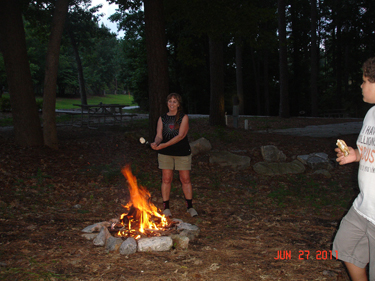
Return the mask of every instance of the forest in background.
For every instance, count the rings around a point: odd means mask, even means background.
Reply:
[[[211,122],[214,126],[222,123],[224,112],[232,113],[233,103],[239,103],[240,114],[292,116],[320,116],[325,113],[339,111],[351,117],[362,117],[367,108],[362,101],[359,88],[362,81],[361,65],[367,58],[374,55],[374,5],[371,1],[333,0],[310,0],[248,1],[234,0],[208,1],[194,0],[190,1],[176,0],[152,1],[108,0],[119,5],[119,10],[110,17],[126,35],[120,39],[106,27],[97,23],[100,17],[97,6],[92,8],[90,0],[70,0],[61,41],[57,80],[57,96],[71,96],[80,95],[83,104],[87,95],[95,95],[132,93],[135,100],[143,110],[148,110],[156,104],[160,109],[166,91],[182,93],[185,103],[185,110],[189,113],[211,114],[217,110],[219,122]],[[19,0],[22,10],[28,56],[35,95],[43,95],[46,67],[46,56],[54,9],[53,1],[35,1]],[[160,44],[147,43],[147,3],[158,5],[148,9],[150,28],[158,24],[166,33],[161,35],[154,30],[148,32],[165,42],[167,75],[152,65],[151,61],[155,56],[154,65],[164,65],[163,56],[158,53],[152,54],[153,50],[160,50]],[[7,91],[7,80],[3,56],[0,56],[0,82]],[[153,84],[159,78],[165,85],[160,87]],[[161,9],[157,17],[150,16],[156,8]],[[164,93],[154,94],[152,90]],[[153,101],[155,95],[159,96]]]
[[[265,114],[268,110],[270,115],[278,115],[279,87],[279,77],[277,7],[274,1],[216,1],[216,5],[208,1],[169,1],[164,1],[165,11],[168,59],[168,66],[171,90],[182,94],[186,100],[187,110],[191,113],[209,113],[209,74],[207,29],[210,23],[212,29],[220,28],[223,33],[225,76],[225,102],[227,112],[232,112],[232,98],[237,95],[236,72],[237,58],[241,48],[242,54],[244,114]],[[135,99],[142,108],[148,109],[147,68],[143,10],[136,8],[118,12],[111,17],[125,33],[124,38],[119,38],[106,27],[98,24],[100,14],[97,7],[93,7],[88,3],[70,7],[61,48],[58,81],[58,96],[79,95],[79,87],[77,63],[73,42],[81,60],[87,92],[91,95],[102,95],[106,93],[134,93]],[[317,15],[315,20],[317,25],[318,59],[319,72],[317,82],[319,106],[320,113],[334,109],[345,109],[354,117],[360,117],[363,112],[359,87],[361,83],[361,66],[365,59],[374,55],[374,4],[370,1],[327,1],[317,1]],[[311,1],[296,1],[286,1],[287,39],[290,107],[292,116],[298,116],[302,111],[309,116],[311,95]],[[44,74],[45,57],[49,27],[41,12],[33,8],[25,18],[25,27],[29,58],[36,95],[42,95]],[[0,55],[0,82],[6,87],[6,77],[3,59]],[[265,98],[269,95],[269,109],[265,108]]]

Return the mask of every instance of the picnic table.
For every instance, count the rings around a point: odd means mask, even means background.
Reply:
[[[87,118],[87,124],[88,128],[96,129],[98,127],[91,126],[97,119],[97,124],[100,124],[102,118],[104,120],[103,124],[106,124],[106,119],[112,121],[111,125],[118,123],[122,124],[124,117],[133,117],[137,114],[132,114],[124,113],[123,110],[124,107],[129,106],[124,104],[106,104],[100,103],[95,105],[73,104],[73,106],[78,106],[81,110],[78,112],[72,112],[67,114],[76,115],[80,115],[80,121],[78,124],[72,122],[72,125],[82,127],[85,123],[86,116]]]

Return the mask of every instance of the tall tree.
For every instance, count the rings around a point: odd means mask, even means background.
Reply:
[[[310,79],[311,83],[310,87],[311,91],[311,116],[318,116],[318,86],[317,88],[318,80],[317,82],[318,76],[318,56],[317,33],[317,5],[316,0],[311,0],[311,56],[311,70]]]
[[[77,66],[77,71],[81,101],[81,104],[87,104],[87,95],[85,82],[84,71],[82,61],[80,53],[80,47],[83,45],[90,49],[91,43],[90,39],[94,36],[93,34],[97,31],[98,27],[97,20],[98,22],[98,17],[94,15],[102,5],[95,6],[89,9],[88,8],[89,4],[82,5],[75,5],[68,14],[67,21],[67,31],[71,44],[74,54]]]
[[[0,0],[0,47],[4,58],[8,83],[9,87],[15,137],[15,142],[22,146],[43,145],[43,137],[36,102],[34,95],[30,69],[28,61],[24,27],[22,17],[21,2],[17,0],[10,1],[6,0]]]
[[[279,34],[279,67],[280,71],[279,75],[280,91],[279,116],[285,118],[290,117],[289,106],[288,80],[287,50],[286,29],[285,6],[285,0],[278,0],[278,24],[279,30],[278,28]]]
[[[58,149],[58,144],[56,124],[55,111],[56,98],[57,78],[59,59],[61,39],[64,27],[65,20],[68,9],[69,0],[57,0],[55,10],[53,15],[53,19],[50,37],[48,45],[46,60],[45,76],[43,100],[43,128],[44,144],[54,149]]]
[[[225,118],[224,95],[224,74],[223,47],[223,41],[220,37],[211,35],[209,38],[210,59],[210,92],[211,90],[210,99],[210,111],[209,122],[211,126],[225,126]]]
[[[243,77],[243,42],[242,38],[237,38],[236,43],[235,41],[236,47],[236,76],[237,94],[239,101],[239,114],[244,114],[244,98]]]
[[[149,138],[154,139],[156,133],[157,121],[160,115],[167,110],[166,102],[166,98],[169,93],[169,83],[168,68],[166,44],[165,34],[164,11],[163,0],[144,0],[145,26],[148,71],[149,93],[150,110],[149,111]]]

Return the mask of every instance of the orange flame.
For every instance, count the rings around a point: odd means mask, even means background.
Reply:
[[[129,210],[132,207],[137,209],[136,217],[134,217],[128,213],[129,214],[121,214],[121,222],[126,216],[129,221],[127,227],[129,231],[127,232],[136,232],[132,228],[132,223],[137,224],[139,228],[138,231],[145,234],[145,230],[151,231],[154,230],[161,230],[169,224],[166,217],[158,212],[157,208],[150,200],[151,196],[147,189],[142,186],[138,186],[136,177],[132,174],[128,164],[121,171],[128,181],[130,196],[130,202],[124,207]],[[153,217],[156,217],[160,219],[160,223],[158,224],[153,221]],[[126,234],[120,231],[118,234],[119,236],[123,236]],[[141,238],[137,236],[137,238]]]

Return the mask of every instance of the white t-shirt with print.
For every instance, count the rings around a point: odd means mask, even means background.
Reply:
[[[360,193],[353,203],[353,206],[358,213],[374,224],[375,224],[375,106],[373,106],[367,113],[365,117],[361,131],[357,140],[357,145],[361,158],[359,163],[358,182]]]

